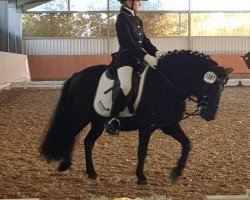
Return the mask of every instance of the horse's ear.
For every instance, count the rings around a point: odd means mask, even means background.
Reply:
[[[233,69],[231,68],[225,68],[225,72],[227,76],[233,72]]]

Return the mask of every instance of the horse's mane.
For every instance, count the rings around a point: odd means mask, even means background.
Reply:
[[[168,70],[171,70],[171,68],[181,67],[183,68],[184,66],[191,67],[186,64],[192,62],[192,68],[193,66],[196,71],[198,67],[200,69],[203,67],[218,66],[217,62],[213,61],[210,56],[203,53],[197,52],[199,51],[183,50],[175,50],[173,51],[169,51],[159,60],[158,67],[160,67],[160,68],[164,66],[165,69],[167,65]]]

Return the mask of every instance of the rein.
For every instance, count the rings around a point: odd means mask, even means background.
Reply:
[[[149,125],[152,127],[162,127],[172,124],[177,123],[190,117],[191,116],[196,116],[200,115],[200,112],[202,108],[205,108],[202,106],[198,107],[197,109],[190,113],[186,112],[183,114],[186,115],[177,120],[171,122],[163,123],[156,123]],[[191,97],[189,97],[189,101],[190,100],[194,102],[197,103],[197,101]],[[149,124],[149,122],[147,122],[144,120],[140,119],[141,121],[145,121],[143,122]]]
[[[165,123],[161,123],[157,124],[156,123],[149,125],[152,127],[161,127],[169,125],[175,123],[177,123],[185,119],[186,119],[191,116],[195,116],[200,115],[200,112],[203,107],[204,109],[204,106],[200,105],[197,109],[190,113],[186,112],[183,114],[186,115],[177,120],[172,122]],[[185,97],[184,102],[186,99],[187,95],[175,86],[166,76],[162,71],[157,68],[155,68],[156,72],[158,72],[159,75],[162,76],[164,83],[167,83],[169,85],[182,96]],[[190,96],[188,97],[189,101],[192,101],[198,104],[197,100],[196,100]],[[146,121],[141,118],[140,119],[137,115],[137,119],[138,119],[144,123],[149,124],[151,123],[147,121]],[[153,115],[157,114],[161,110],[160,107],[156,113],[153,113]]]
[[[216,101],[212,101],[208,99],[208,88],[216,81],[223,87],[224,87],[228,79],[221,79],[217,77],[215,73],[207,71],[203,78],[205,82],[201,90],[196,97],[196,99],[193,98],[192,95],[188,95],[174,85],[168,78],[159,68],[155,67],[156,72],[163,78],[164,83],[164,87],[165,89],[163,94],[165,97],[166,93],[166,84],[167,84],[177,92],[183,97],[184,97],[184,100],[179,103],[181,103],[187,99],[187,98],[197,104],[197,109],[190,113],[186,112],[185,108],[183,116],[176,120],[171,122],[165,123],[161,123],[155,124],[151,122],[146,122],[146,121],[142,119],[137,118],[145,123],[150,125],[152,127],[161,127],[175,123],[177,123],[191,116],[193,116],[202,115],[202,111],[203,109],[207,109],[209,107],[214,110],[219,108],[219,106]],[[151,112],[152,116],[158,114],[163,110],[164,104],[165,103],[161,103],[159,110],[158,108],[155,113]],[[149,67],[150,66],[146,63],[145,67]],[[210,57],[205,56],[206,59],[210,59]],[[204,56],[205,55],[201,54],[199,56],[204,57]],[[192,55],[192,51],[188,53]],[[194,55],[199,55],[198,53]],[[175,53],[177,52],[172,52]]]
[[[195,99],[190,96],[185,95],[185,93],[184,93],[180,90],[168,79],[164,73],[157,68],[156,67],[157,72],[163,77],[164,82],[165,82],[168,84],[176,91],[181,95],[185,97],[185,101],[187,97],[188,97],[189,101],[192,101],[198,104],[198,108],[192,112],[191,113],[185,112],[184,115],[186,115],[177,120],[172,122],[165,123],[159,124],[151,124],[151,127],[161,127],[169,125],[175,123],[177,123],[183,120],[189,118],[187,117],[201,115],[201,110],[205,108],[207,108],[208,103],[214,107],[216,109],[220,108],[219,107],[215,102],[209,102],[205,101],[207,97],[207,90],[210,84],[206,83],[204,85],[202,88],[202,96],[201,94],[202,101],[199,102],[199,101]],[[215,81],[220,82],[218,83],[224,87],[227,81],[227,79],[224,81],[218,78],[216,78]],[[158,109],[158,113],[160,109]],[[197,98],[200,99],[200,97]]]
[[[155,69],[159,74],[160,75],[161,75],[163,79],[163,81],[170,85],[174,90],[178,92],[181,96],[185,97],[185,98],[184,102],[186,99],[187,96],[189,100],[190,101],[194,101],[192,102],[198,103],[197,100],[196,100],[190,96],[184,95],[186,94],[179,89],[168,79],[164,73],[157,68]],[[185,114],[188,115],[184,117],[180,120],[185,119],[190,116],[193,116],[201,114],[199,113],[200,111],[203,107],[200,107],[198,108],[194,111],[191,113],[189,113],[185,112]]]

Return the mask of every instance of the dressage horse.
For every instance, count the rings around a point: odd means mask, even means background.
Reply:
[[[179,142],[182,147],[181,155],[176,165],[171,172],[171,178],[175,180],[182,175],[191,147],[190,141],[182,129],[179,123],[186,115],[186,100],[191,99],[197,103],[197,109],[194,113],[198,114],[207,121],[214,120],[218,109],[222,92],[228,79],[228,75],[233,71],[231,68],[225,68],[220,66],[213,60],[209,56],[202,53],[186,50],[167,52],[159,61],[156,69],[148,69],[140,102],[134,115],[130,117],[121,118],[121,130],[126,131],[139,130],[138,160],[136,170],[137,184],[147,184],[147,179],[144,173],[144,164],[151,135],[156,129],[160,129],[164,134],[169,135]],[[72,165],[72,154],[76,136],[85,127],[91,123],[91,128],[84,141],[86,172],[89,179],[97,179],[98,176],[95,170],[92,157],[92,151],[96,141],[102,134],[104,129],[104,125],[108,118],[99,115],[95,110],[93,104],[100,77],[108,69],[108,65],[100,65],[87,68],[75,74],[65,82],[57,106],[48,126],[39,150],[41,154],[48,162],[52,160],[59,161],[58,171],[65,171]]]

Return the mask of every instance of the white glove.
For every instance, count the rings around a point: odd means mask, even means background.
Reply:
[[[155,53],[155,57],[158,59],[165,55],[167,53],[164,51],[158,51]]]
[[[154,70],[155,68],[156,67],[158,63],[158,59],[155,57],[148,54],[147,53],[144,57],[144,60],[149,64],[150,68],[151,66]]]

